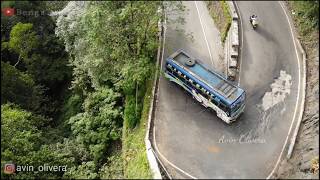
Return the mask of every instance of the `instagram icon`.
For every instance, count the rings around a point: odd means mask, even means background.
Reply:
[[[7,174],[14,174],[15,172],[15,165],[11,163],[8,163],[4,165],[4,173]]]

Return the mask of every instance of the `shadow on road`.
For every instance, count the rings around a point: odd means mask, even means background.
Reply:
[[[262,26],[258,26],[255,30],[255,31],[268,41],[270,41],[276,43],[277,43],[277,41],[274,36],[274,35],[270,33],[265,29],[267,27]]]

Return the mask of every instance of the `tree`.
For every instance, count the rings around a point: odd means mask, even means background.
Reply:
[[[38,149],[41,145],[41,138],[42,134],[40,130],[47,122],[47,120],[40,116],[35,116],[30,112],[25,111],[21,109],[17,106],[13,104],[6,104],[1,106],[1,118],[2,116],[1,125],[1,142],[2,146],[1,147],[1,151],[4,152],[2,158],[9,160],[15,161],[19,160],[20,156],[25,156],[31,151]]]
[[[35,112],[40,112],[40,109],[43,104],[46,103],[47,99],[43,94],[44,90],[42,86],[36,85],[31,76],[25,73],[21,72],[14,67],[7,63],[1,62],[1,104],[5,103],[10,102],[14,103],[28,110]]]
[[[121,108],[117,105],[120,99],[120,94],[114,92],[110,89],[104,88],[105,89],[100,89],[95,92],[89,94],[85,100],[83,104],[84,112],[78,114],[70,118],[69,123],[70,123],[72,132],[78,142],[85,145],[85,146],[93,157],[94,163],[99,164],[103,158],[103,155],[106,151],[111,141],[119,139],[121,134],[122,119]]]
[[[70,62],[74,67],[74,74],[73,87],[79,87],[79,89],[90,90],[111,84],[122,86],[124,83],[119,80],[125,80],[133,76],[141,82],[149,76],[139,72],[149,64],[154,62],[158,43],[158,23],[162,15],[160,9],[162,5],[169,9],[167,11],[182,9],[181,2],[169,3],[162,4],[162,2],[147,2],[122,1],[116,2],[105,1],[101,2],[88,2],[84,3],[76,2],[70,2],[65,9],[58,13],[56,33],[65,43],[66,49],[72,56]],[[130,71],[139,73],[136,75],[126,73],[133,68],[137,68],[137,71]],[[133,82],[135,90],[137,82]],[[151,70],[148,66],[147,70]]]
[[[29,57],[30,52],[34,49],[38,47],[38,38],[33,30],[32,31],[33,26],[30,22],[25,24],[18,22],[12,29],[10,33],[10,35],[9,48],[19,54],[18,60],[15,64],[14,67],[20,62],[21,58],[25,60]]]
[[[162,16],[162,12],[158,10],[163,6],[170,11],[182,9],[181,2],[175,3],[149,2],[115,2],[105,1],[103,2],[89,2],[85,3],[80,6],[76,6],[76,3],[70,2],[66,8],[58,13],[56,33],[65,43],[68,51],[73,57],[69,60],[73,67],[73,73],[74,79],[72,83],[72,88],[83,90],[83,94],[93,91],[102,87],[113,87],[118,91],[124,93],[127,99],[125,115],[129,121],[130,127],[134,127],[140,118],[141,104],[143,96],[138,97],[140,93],[139,90],[143,88],[145,81],[149,78],[155,58],[158,42],[158,22]]]
[[[108,159],[107,163],[102,166],[99,171],[99,177],[102,179],[124,179],[123,164],[123,160],[121,156],[121,154],[116,154],[114,155],[108,158]]]
[[[27,71],[33,78],[37,83],[42,84],[49,88],[50,92],[49,94],[54,96],[58,94],[61,90],[61,86],[63,86],[66,82],[71,80],[71,67],[68,66],[68,57],[66,53],[57,38],[52,35],[47,35],[42,41],[36,52],[33,53],[26,64]]]
[[[74,161],[73,152],[67,151],[57,144],[47,145],[51,143],[46,136],[48,124],[49,120],[41,116],[32,114],[32,113],[24,110],[13,104],[5,104],[1,106],[1,160],[7,162],[14,162],[16,165],[33,166],[35,171],[40,166],[46,165],[49,166],[65,166],[70,167],[74,166]],[[24,171],[16,174],[13,178],[22,179],[20,178],[27,179],[39,178],[41,179],[49,177],[52,178],[57,178],[62,177],[64,173],[63,171],[57,172],[52,171],[47,173],[46,171],[40,172]],[[8,175],[1,174],[2,178],[8,178]]]
[[[96,166],[94,162],[92,161],[87,161],[89,162],[84,162],[80,165],[76,167],[75,166],[70,169],[66,174],[65,172],[64,178],[67,178],[72,179],[70,178],[79,179],[96,179],[98,178],[98,174],[95,172]]]
[[[57,19],[57,25],[56,34],[65,42],[67,50],[73,57],[70,61],[74,68],[74,86],[79,86],[83,89],[91,89],[87,87],[88,83],[93,88],[97,88],[107,85],[110,81],[114,84],[122,78],[121,71],[123,67],[129,64],[136,65],[142,59],[152,62],[157,44],[157,26],[160,15],[158,11],[160,2],[153,2],[149,3],[139,2],[91,2],[77,8],[70,3],[59,15]]]

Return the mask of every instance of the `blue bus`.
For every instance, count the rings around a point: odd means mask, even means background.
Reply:
[[[244,111],[246,95],[244,90],[234,85],[225,78],[217,73],[212,71],[207,68],[198,60],[186,53],[184,50],[180,49],[167,58],[166,61],[164,71],[165,77],[174,82],[182,87],[188,92],[198,101],[207,108],[210,108],[217,112],[217,116],[228,124],[236,120],[237,117]]]

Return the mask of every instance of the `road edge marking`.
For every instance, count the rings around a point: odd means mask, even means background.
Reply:
[[[201,26],[203,33],[206,43],[209,53],[210,59],[212,64],[212,68],[214,68],[214,65],[211,52],[209,44],[207,39],[205,33],[202,21],[198,7],[197,2],[198,1],[194,1],[197,11],[197,12]]]
[[[300,114],[294,133],[293,137],[291,138],[291,142],[289,147],[287,155],[287,159],[290,159],[292,154],[292,153],[295,143],[300,127],[304,112],[305,103],[306,85],[306,54],[304,50],[301,45],[300,41],[297,39],[298,46],[301,52],[302,52],[303,60],[302,58],[303,68],[303,84],[302,101],[303,99],[301,106],[303,112],[301,113]]]
[[[159,151],[156,141],[155,134],[156,134],[155,125],[153,128],[153,137],[155,148],[155,149],[160,156],[169,164],[176,169],[182,173],[193,179],[199,179],[195,177],[184,171],[175,165],[171,162]]]
[[[286,139],[280,154],[276,164],[274,168],[267,178],[268,179],[270,179],[274,174],[280,163],[282,155],[287,145],[289,137],[291,133],[293,125],[295,121],[298,107],[299,103],[300,93],[301,75],[301,70],[300,59],[298,54],[296,42],[295,43],[296,37],[295,39],[294,35],[290,20],[289,21],[289,16],[288,16],[286,11],[283,6],[283,5],[279,0],[278,2],[286,16],[286,18],[288,22],[292,39],[295,49],[295,53],[297,57],[299,70],[298,77],[299,77],[298,84],[298,92],[296,104],[295,108],[292,122],[290,126],[289,131],[287,135]],[[300,113],[303,113],[303,109],[301,111],[300,109]],[[305,107],[303,106],[302,108],[304,108]],[[303,105],[305,104],[303,102]],[[305,93],[304,91],[303,94]],[[304,99],[302,100],[304,101]],[[302,106],[302,103],[301,105]]]
[[[146,148],[146,153],[149,164],[149,167],[151,171],[152,175],[154,179],[162,179],[162,176],[160,171],[159,162],[162,167],[162,163],[157,156],[157,155],[154,151],[152,146],[152,142],[150,140],[150,130],[154,112],[156,93],[158,89],[157,85],[158,85],[157,81],[160,76],[160,74],[158,78],[158,73],[156,70],[156,72],[153,83],[152,92],[152,98],[150,103],[151,105],[149,109],[147,126],[145,138],[144,140]],[[161,46],[163,43],[163,37],[162,33],[164,32],[163,24],[160,19],[158,22],[158,27],[159,29],[158,34],[159,42],[157,55],[156,68],[157,70],[159,66],[159,65],[161,50]],[[166,172],[167,173],[166,169],[163,166],[163,168]]]
[[[172,163],[159,151],[156,141],[155,135],[156,131],[155,128],[155,124],[153,127],[153,141],[155,148],[156,153],[160,155],[162,159],[163,159],[169,164],[173,167],[181,172],[186,175],[193,179],[198,179],[184,171]],[[167,25],[166,20],[166,16],[165,14],[164,22],[165,26],[162,28],[164,28],[163,39],[162,55],[161,59],[160,68],[161,72],[160,73],[162,72],[164,56],[164,50],[166,38],[166,33]],[[161,79],[161,73],[159,76],[159,83],[157,88],[158,88],[157,92],[159,92],[159,90]],[[158,160],[160,159],[156,156]],[[156,101],[157,103],[157,99],[155,99]],[[169,176],[170,176],[169,172],[168,175]],[[166,168],[165,171],[167,171]],[[161,164],[161,161],[160,162]]]

